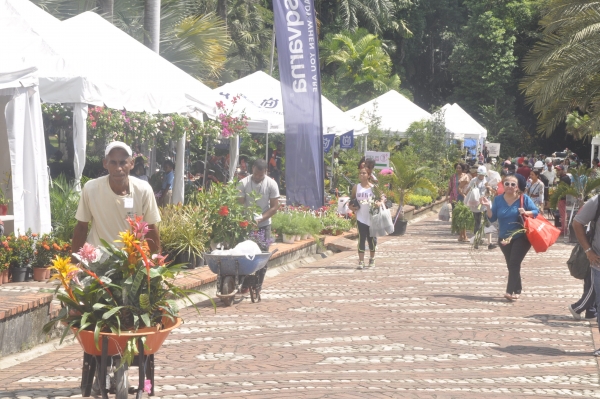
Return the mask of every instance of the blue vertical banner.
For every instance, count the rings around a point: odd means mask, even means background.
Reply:
[[[352,130],[340,136],[340,149],[350,149],[354,147],[354,130]]]
[[[286,196],[288,205],[301,204],[315,209],[324,205],[324,183],[323,142],[321,104],[321,83],[319,63],[318,38],[316,27],[316,20],[313,0],[273,0],[276,41],[278,53],[279,71],[282,94],[282,103],[284,114],[286,149]]]
[[[323,135],[323,149],[325,153],[328,153],[329,151],[332,147],[334,143],[335,139],[335,134],[330,134],[326,135]]]

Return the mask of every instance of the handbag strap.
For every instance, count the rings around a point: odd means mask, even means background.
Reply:
[[[595,215],[593,222],[594,223],[590,225],[589,231],[587,235],[590,242],[590,245],[594,237],[595,233],[596,226],[599,218],[600,218],[600,196],[598,199],[598,203]]]

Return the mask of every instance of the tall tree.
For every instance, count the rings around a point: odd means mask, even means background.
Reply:
[[[570,113],[568,129],[581,137],[596,135],[600,128],[600,59],[596,51],[600,46],[600,2],[588,0],[552,0],[544,11],[544,15],[540,22],[543,36],[539,43],[528,53],[524,63],[527,75],[521,86],[526,93],[527,103],[532,105],[539,119],[538,131],[549,137]],[[575,109],[577,113],[571,114]]]
[[[144,44],[155,52],[159,54],[160,42],[160,18],[161,0],[144,0],[144,29],[145,33],[144,40]]]
[[[391,59],[383,47],[381,40],[376,36],[361,28],[354,32],[344,32],[337,34],[328,34],[320,44],[321,61],[324,66],[322,82],[324,94],[330,97],[339,106],[346,108],[352,108],[392,89],[398,90],[400,83],[399,77],[391,73],[392,67]]]

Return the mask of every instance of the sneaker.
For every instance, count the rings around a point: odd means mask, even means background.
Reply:
[[[574,320],[581,320],[581,315],[576,312],[572,307],[573,306],[569,305],[568,308],[571,313]]]
[[[492,250],[498,247],[497,246],[496,244],[489,244],[488,246],[488,250]]]
[[[359,264],[357,268],[359,270],[361,270],[365,268],[365,264],[364,261],[360,261],[362,262],[359,262]]]
[[[370,258],[368,265],[368,267],[375,267],[375,258]]]

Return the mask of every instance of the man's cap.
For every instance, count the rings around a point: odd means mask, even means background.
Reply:
[[[503,162],[503,164],[504,166],[511,165],[511,161],[507,160]]]
[[[130,147],[125,143],[120,141],[115,141],[108,144],[105,150],[105,158],[113,149],[118,148],[120,148],[126,151],[129,156],[132,156],[132,151]]]
[[[534,168],[543,168],[543,163],[542,161],[538,161],[534,164]]]
[[[562,165],[558,165],[557,164],[556,169],[563,170],[564,170],[564,166]]]
[[[486,175],[487,173],[486,167],[482,165],[477,168],[477,174],[480,175]]]

